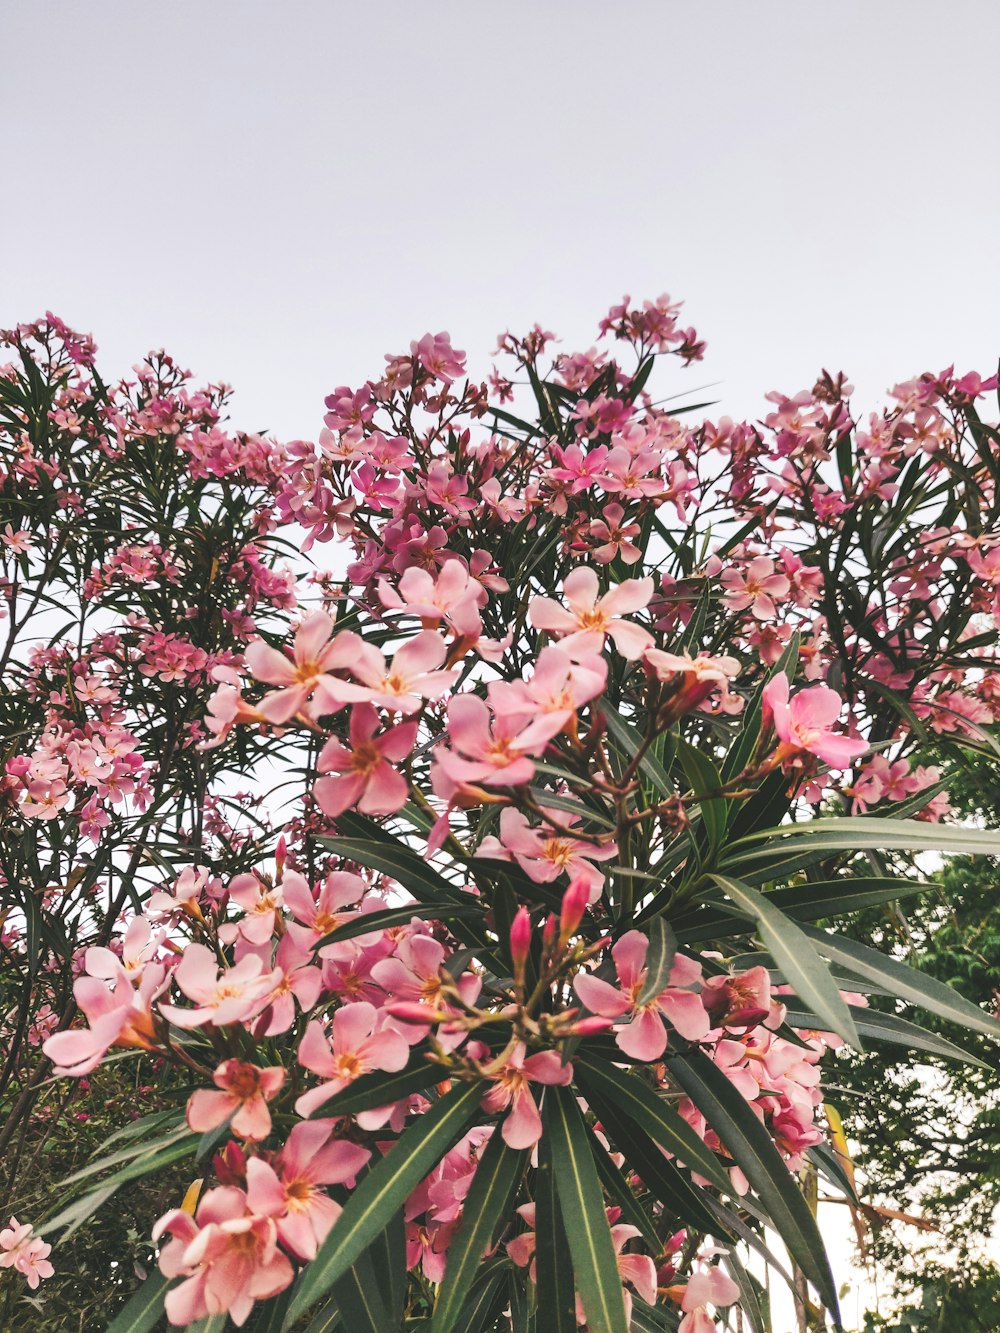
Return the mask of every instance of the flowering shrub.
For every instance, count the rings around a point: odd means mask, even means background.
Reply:
[[[36,1230],[54,1237],[81,1226],[126,1183],[183,1161],[196,1184],[151,1226],[159,1261],[111,1327],[136,1330],[227,1317],[238,1327],[461,1330],[709,1330],[737,1302],[752,1328],[765,1327],[747,1250],[777,1267],[767,1229],[782,1237],[814,1320],[839,1325],[836,1288],[798,1173],[815,1170],[850,1198],[851,1182],[829,1144],[821,1083],[828,1052],[874,1040],[964,1058],[963,1049],[901,1015],[866,1010],[867,993],[890,994],[973,1031],[1000,1036],[997,1021],[941,983],[828,927],[833,919],[922,890],[905,857],[923,850],[1000,852],[997,835],[948,823],[947,776],[967,752],[995,749],[1000,570],[999,438],[974,407],[993,383],[947,371],[897,385],[887,411],[856,421],[842,375],[791,398],[773,394],[763,423],[687,422],[648,389],[658,357],[699,360],[704,346],[664,298],[635,308],[627,299],[601,322],[603,349],[546,358],[553,334],[502,335],[503,367],[477,385],[446,333],[424,336],[360,389],[335,388],[316,445],[226,433],[221,387],[200,391],[161,353],[112,390],[96,374],[92,345],[51,318],[6,335],[13,360],[0,371],[4,458],[0,511],[8,608],[3,946],[15,998],[4,1018],[9,1112],[0,1143],[24,1132],[50,1077],[79,1080],[124,1055],[156,1070],[159,1102],[71,1181]],[[13,1219],[0,1261],[38,1283],[60,1256]],[[340,568],[296,579],[282,554],[327,548]]]

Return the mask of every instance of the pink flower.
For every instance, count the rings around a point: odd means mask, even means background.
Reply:
[[[248,1188],[253,1198],[266,1198],[268,1213],[276,1219],[278,1239],[298,1258],[307,1261],[313,1259],[343,1209],[320,1187],[332,1184],[353,1184],[354,1178],[371,1157],[369,1150],[346,1140],[330,1139],[334,1121],[318,1120],[296,1123],[272,1166],[259,1157],[252,1157],[247,1165]]]
[[[562,730],[575,726],[577,710],[602,692],[607,678],[607,664],[601,657],[590,655],[578,662],[560,646],[549,645],[539,655],[530,681],[494,682],[489,688],[489,701],[497,717],[509,719],[510,726],[524,728],[519,737],[521,746],[526,749],[542,745]]]
[[[327,692],[341,704],[352,702],[368,702],[388,710],[409,714],[419,711],[425,698],[438,697],[458,679],[459,669],[437,670],[445,659],[447,650],[444,640],[434,631],[424,631],[398,649],[388,666],[380,649],[356,639],[349,664],[351,673],[359,683],[337,680],[328,680]]]
[[[372,969],[372,977],[392,998],[391,1013],[396,1004],[409,1004],[409,1016],[406,1020],[411,1027],[411,1041],[419,1040],[429,1026],[452,1011],[442,992],[443,981],[449,979],[443,972],[446,956],[443,944],[427,934],[413,934],[399,943],[394,956],[377,962]],[[466,1004],[473,1005],[479,996],[483,980],[477,975],[467,971],[458,978],[457,986],[460,995]],[[448,1049],[457,1044],[462,1034],[446,1034],[439,1037],[439,1042]]]
[[[404,1068],[409,1057],[409,1046],[403,1036],[389,1028],[379,1026],[379,1014],[373,1005],[364,1000],[342,1006],[332,1017],[332,1041],[318,1020],[310,1021],[299,1047],[298,1062],[326,1081],[299,1096],[295,1105],[296,1113],[306,1117],[355,1079],[375,1070],[394,1072]]]
[[[667,988],[640,1004],[637,1000],[647,981],[645,962],[649,939],[635,929],[620,937],[611,950],[618,975],[618,988],[586,971],[577,972],[573,986],[581,1001],[595,1014],[612,1019],[629,1014],[628,1021],[616,1028],[616,1043],[627,1054],[641,1061],[657,1061],[667,1048],[667,1034],[663,1021],[664,1016],[685,1040],[697,1041],[707,1035],[711,1026],[700,996],[681,987],[700,979],[700,966],[681,955],[674,960]]]
[[[592,862],[612,859],[617,852],[614,844],[599,845],[543,826],[533,830],[522,812],[507,806],[500,814],[500,839],[491,836],[483,839],[475,855],[515,861],[532,880],[539,883],[551,882],[565,872],[572,878],[582,878],[588,883],[591,903],[599,897],[604,883],[604,874]],[[560,811],[553,811],[553,816],[562,827],[571,829],[579,820]]]
[[[357,636],[349,632],[332,637],[335,623],[324,611],[313,611],[301,624],[295,634],[292,661],[260,639],[248,645],[245,654],[246,663],[256,679],[280,687],[265,696],[258,706],[259,713],[273,724],[285,723],[300,711],[325,679],[326,672],[349,666],[354,659],[360,642]],[[319,711],[331,712],[342,706],[322,690]]]
[[[228,1059],[220,1064],[212,1077],[218,1091],[199,1089],[192,1094],[187,1105],[187,1123],[192,1132],[205,1133],[230,1119],[233,1132],[246,1141],[257,1142],[267,1138],[271,1130],[271,1117],[266,1103],[276,1096],[285,1081],[286,1071],[281,1067],[260,1068],[236,1059]]]
[[[532,1147],[542,1135],[541,1117],[530,1089],[531,1081],[547,1085],[568,1085],[572,1080],[572,1064],[563,1064],[560,1054],[553,1050],[544,1050],[525,1059],[525,1044],[518,1042],[507,1056],[505,1068],[495,1076],[493,1085],[482,1101],[483,1108],[492,1114],[509,1108],[509,1112],[502,1124],[501,1134],[508,1146],[516,1149]]]
[[[745,972],[729,976],[715,976],[705,980],[702,1001],[715,1026],[734,1027],[751,1027],[768,1019],[772,1004],[769,972],[763,967],[755,967]]]
[[[540,740],[526,746],[521,738],[524,728],[513,715],[497,715],[491,723],[488,705],[476,695],[460,694],[450,699],[448,706],[448,731],[451,749],[438,744],[434,752],[435,762],[449,780],[458,787],[473,784],[487,786],[517,786],[531,781],[536,768],[526,754],[538,752],[545,745]]]
[[[637,523],[623,524],[624,510],[620,504],[608,504],[604,510],[603,519],[593,521],[589,526],[588,535],[597,545],[592,549],[593,558],[600,564],[608,564],[619,557],[625,564],[630,565],[640,561],[642,552],[632,539],[640,535],[640,527]]]
[[[181,1209],[170,1212],[158,1220],[152,1234],[155,1242],[167,1231],[173,1238],[159,1251],[158,1264],[165,1278],[185,1278],[166,1294],[166,1312],[171,1324],[186,1326],[207,1316],[228,1313],[237,1327],[243,1327],[256,1301],[268,1299],[290,1285],[295,1272],[288,1258],[277,1248],[277,1227],[273,1216],[262,1209],[275,1206],[265,1190],[257,1192],[265,1197],[254,1197],[254,1191],[224,1186],[207,1191],[198,1207],[195,1219]]]
[[[486,598],[485,590],[471,575],[462,559],[449,559],[436,577],[430,571],[413,565],[404,571],[396,591],[386,579],[379,580],[379,596],[384,606],[405,611],[420,618],[425,630],[446,621],[461,635],[478,635],[482,627],[478,607]]]
[[[295,920],[287,925],[287,929],[299,948],[307,951],[315,947],[322,938],[358,916],[360,911],[343,909],[360,903],[366,892],[366,886],[359,876],[348,872],[336,871],[325,876],[320,885],[311,889],[306,880],[298,872],[286,871],[282,883],[285,902]],[[340,944],[335,943],[324,947],[319,954],[324,958],[337,956],[345,950],[352,951],[357,941],[350,940]],[[380,900],[374,898],[373,905],[380,906]]]
[[[643,661],[657,679],[673,687],[667,706],[672,720],[698,707],[718,689],[724,701],[729,695],[729,681],[739,673],[740,665],[737,659],[727,656],[713,657],[702,655],[692,658],[686,653],[675,655],[653,648],[647,648],[643,655]]]
[[[739,1286],[719,1268],[714,1266],[705,1271],[697,1272],[692,1275],[687,1283],[682,1301],[682,1309],[685,1313],[677,1333],[716,1333],[716,1323],[709,1315],[706,1307],[710,1304],[718,1307],[730,1305],[740,1297]]]
[[[150,1004],[169,981],[164,964],[146,964],[139,987],[135,988],[123,968],[115,971],[109,982],[99,977],[81,976],[74,984],[74,997],[90,1026],[55,1033],[43,1042],[43,1052],[54,1063],[56,1075],[80,1077],[92,1071],[112,1046],[136,1047],[148,1050],[155,1049],[156,1042]]]
[[[408,781],[391,765],[400,762],[410,754],[416,739],[417,722],[391,725],[378,737],[379,721],[375,708],[369,703],[358,703],[351,709],[349,749],[334,737],[325,743],[318,760],[319,771],[327,775],[318,780],[313,789],[315,799],[326,814],[334,818],[348,808],[356,808],[365,814],[382,815],[393,813],[404,805],[409,793]]]
[[[51,1277],[55,1270],[47,1257],[51,1252],[51,1246],[33,1234],[33,1227],[29,1224],[19,1224],[16,1218],[12,1216],[8,1227],[0,1231],[0,1268],[12,1267],[24,1276],[30,1289],[36,1291],[41,1280]]]
[[[647,1255],[632,1253],[622,1253],[625,1244],[641,1235],[639,1229],[631,1225],[618,1223],[610,1228],[619,1274],[622,1281],[630,1283],[647,1304],[656,1305],[657,1281],[656,1266],[652,1258]],[[626,1289],[623,1293],[627,1325],[631,1326],[632,1308],[632,1295]],[[577,1324],[582,1325],[587,1321],[581,1298],[576,1296]]]
[[[155,953],[159,940],[153,939],[150,923],[142,916],[137,916],[131,922],[122,941],[121,955],[111,949],[102,947],[89,947],[85,954],[85,967],[88,975],[111,980],[120,973],[134,983],[140,981],[145,965]]]
[[[777,762],[804,752],[810,753],[833,768],[849,767],[853,759],[869,748],[864,740],[836,733],[831,730],[839,717],[844,702],[835,691],[823,685],[816,685],[800,691],[790,700],[789,682],[784,673],[779,673],[764,688],[762,698],[764,724],[771,723],[781,743],[775,754]]]
[[[174,973],[174,978],[180,990],[198,1006],[193,1009],[185,1009],[169,1004],[160,1004],[160,1011],[172,1024],[184,1028],[193,1028],[210,1023],[217,1027],[246,1021],[262,1009],[269,994],[280,977],[278,972],[265,972],[261,958],[254,954],[247,954],[232,968],[224,967],[220,970],[216,954],[205,945],[194,943],[186,946],[182,959]]]
[[[322,968],[316,964],[310,950],[302,948],[299,940],[289,932],[282,937],[275,955],[276,971],[280,978],[274,985],[267,998],[267,1002],[254,1029],[254,1035],[272,1036],[288,1031],[295,1020],[295,1000],[304,1014],[316,1004],[323,986]]]
[[[432,377],[448,385],[465,373],[465,352],[452,347],[449,332],[443,331],[434,335],[427,333],[418,341],[411,342],[410,353]]]
[[[776,574],[774,561],[760,555],[748,563],[744,574],[732,567],[722,571],[721,581],[725,590],[723,599],[730,610],[736,612],[749,609],[754,617],[763,621],[773,620],[777,614],[774,599],[788,596],[792,585],[784,574]]]
[[[559,637],[561,648],[577,660],[582,656],[601,653],[607,635],[611,636],[619,653],[628,660],[635,660],[654,642],[648,631],[620,617],[646,607],[654,593],[654,580],[650,578],[624,580],[600,597],[598,575],[591,567],[581,566],[571,572],[564,581],[564,596],[569,607],[568,611],[552,598],[535,597],[530,604],[530,616],[533,625]]]
[[[282,892],[280,886],[269,884],[254,872],[234,876],[228,887],[229,897],[245,913],[238,923],[228,923],[220,929],[220,938],[227,943],[232,943],[238,934],[251,944],[262,945],[270,941],[281,919]]]

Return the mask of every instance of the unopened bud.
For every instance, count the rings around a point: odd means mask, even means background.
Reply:
[[[572,1027],[573,1035],[578,1036],[592,1035],[606,1030],[614,1026],[614,1021],[610,1018],[592,1015],[581,1019],[574,1023]]]
[[[579,927],[590,898],[590,888],[587,880],[581,877],[573,880],[563,896],[560,920],[560,941],[565,944]]]
[[[523,976],[525,963],[529,952],[532,930],[530,915],[526,907],[521,906],[516,913],[511,926],[510,935],[510,946],[515,975],[519,977]]]
[[[393,1017],[402,1022],[421,1025],[428,1025],[439,1021],[444,1016],[428,1006],[414,1002],[399,1001],[386,1006],[386,1011]]]

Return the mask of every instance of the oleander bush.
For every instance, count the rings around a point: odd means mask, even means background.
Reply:
[[[700,360],[705,346],[668,299],[611,308],[590,351],[568,354],[545,329],[501,337],[494,371],[480,384],[446,333],[427,334],[361,387],[334,389],[316,442],[280,443],[227,425],[225,385],[199,387],[162,351],[113,386],[98,374],[93,343],[50,316],[6,333],[0,376],[0,544],[7,633],[3,646],[1,1137],[10,1224],[0,1234],[0,1306],[10,1327],[388,1330],[542,1333],[772,1328],[763,1266],[790,1283],[803,1327],[840,1327],[836,1287],[814,1213],[819,1186],[866,1221],[836,1109],[837,1070],[853,1050],[873,1081],[930,1059],[995,1068],[996,1017],[867,923],[934,888],[942,856],[998,855],[1000,834],[951,810],[948,793],[995,761],[1000,700],[1000,439],[981,403],[997,384],[952,369],[899,383],[882,411],[857,416],[845,376],[826,373],[794,398],[771,392],[762,422],[703,419],[659,373]]]

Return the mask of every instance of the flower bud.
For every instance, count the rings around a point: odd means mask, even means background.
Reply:
[[[580,877],[571,882],[563,897],[560,920],[560,941],[565,944],[578,928],[589,903],[590,893],[589,885],[586,879]]]
[[[510,946],[515,975],[519,977],[523,975],[524,967],[529,952],[532,930],[530,915],[526,907],[521,906],[516,913],[511,926],[510,935]]]

